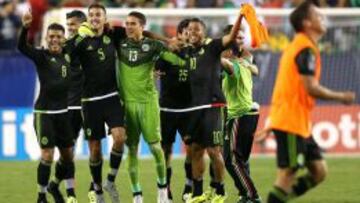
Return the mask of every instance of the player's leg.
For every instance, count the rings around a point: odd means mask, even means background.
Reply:
[[[54,150],[54,146],[55,146],[53,134],[54,130],[54,124],[51,120],[51,115],[49,115],[38,113],[34,113],[34,126],[35,130],[41,150],[41,158],[37,170],[38,197],[37,200],[38,203],[47,203],[46,195],[48,183],[50,177],[51,169],[51,165],[53,160]]]
[[[193,184],[192,178],[192,174],[191,157],[192,157],[191,152],[191,145],[192,141],[191,136],[188,131],[191,113],[187,112],[188,113],[182,113],[178,116],[178,120],[179,124],[178,130],[182,138],[182,140],[185,146],[185,153],[186,153],[185,157],[184,166],[185,174],[186,178],[183,191],[182,194],[182,200],[184,201],[190,197],[191,195]]]
[[[291,197],[292,186],[296,177],[296,172],[298,168],[304,164],[299,162],[300,161],[304,162],[303,152],[304,150],[303,139],[300,137],[290,133],[282,131],[274,130],[277,146],[277,175],[273,188],[270,192],[268,196],[268,203],[280,203],[287,202]]]
[[[142,194],[142,189],[139,180],[138,146],[140,139],[140,128],[138,119],[136,115],[137,105],[136,103],[129,102],[125,104],[125,118],[126,116],[125,124],[127,127],[126,133],[127,137],[126,143],[128,147],[128,171],[131,183],[131,187],[133,194],[133,203],[142,203],[143,199]]]
[[[314,139],[312,137],[305,140],[306,146],[305,161],[306,159],[306,166],[308,170],[308,173],[302,176],[298,177],[292,187],[292,198],[295,198],[304,194],[309,190],[313,188],[325,180],[328,171],[326,162],[325,161],[322,156],[321,151],[319,147],[316,143]]]
[[[204,134],[207,138],[205,143],[206,149],[210,158],[211,164],[214,174],[214,178],[212,182],[212,186],[216,189],[215,192],[216,194],[214,198],[212,198],[212,202],[223,202],[225,199],[224,178],[225,172],[225,167],[224,160],[222,155],[223,135],[223,130],[222,112],[221,108],[212,108],[210,109],[206,109],[206,113],[204,121],[205,131],[204,129]]]
[[[116,186],[114,182],[120,166],[122,159],[126,137],[124,126],[124,109],[120,102],[120,99],[116,96],[117,97],[112,97],[104,101],[105,105],[104,103],[105,120],[110,129],[111,134],[113,139],[113,145],[111,150],[109,164],[110,162],[110,170],[108,174],[107,178],[104,184],[104,190],[108,192],[110,196],[113,203],[117,203],[120,202],[119,198],[119,194],[117,190]]]
[[[164,153],[166,165],[166,181],[168,184],[168,194],[169,200],[172,200],[171,183],[172,170],[171,163],[173,144],[175,142],[177,126],[177,117],[176,113],[165,112],[161,111],[160,113],[161,127],[161,146]]]
[[[168,202],[167,188],[166,175],[166,167],[164,153],[161,147],[160,117],[160,111],[157,99],[144,104],[141,104],[141,109],[137,112],[141,119],[140,122],[142,132],[145,140],[148,144],[151,152],[154,158],[156,165],[156,170],[158,178],[157,180],[158,190],[158,202]]]
[[[247,162],[248,163],[250,155],[254,137],[254,133],[256,129],[258,120],[258,113],[253,115],[245,115],[239,118],[231,120],[230,121],[232,125],[229,132],[230,147],[231,151],[230,161],[227,165],[232,168],[233,174],[236,176],[232,176],[236,186],[240,184],[239,191],[241,198],[255,202],[261,201],[258,194],[257,190],[250,176]]]
[[[90,172],[92,177],[92,183],[89,190],[88,196],[90,202],[95,202],[99,199],[103,199],[102,180],[102,168],[103,162],[101,146],[101,141],[105,136],[104,121],[102,117],[103,113],[103,107],[101,101],[96,101],[92,102],[84,102],[82,107],[84,122],[84,127],[85,137],[88,141],[89,151],[90,154],[89,163]]]
[[[68,115],[68,119],[70,122],[71,127],[70,127],[72,132],[74,143],[77,139],[79,135],[81,129],[83,125],[82,122],[81,110],[79,109],[75,109],[73,110],[69,110]],[[60,158],[56,163],[55,166],[55,175],[52,179],[49,184],[48,190],[55,194],[59,194],[60,192],[58,187],[61,182],[64,178],[64,171],[67,169],[64,169],[63,162]]]

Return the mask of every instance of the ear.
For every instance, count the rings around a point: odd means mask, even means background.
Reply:
[[[310,27],[312,23],[311,22],[310,20],[306,19],[305,20],[304,19],[302,23],[303,27]]]

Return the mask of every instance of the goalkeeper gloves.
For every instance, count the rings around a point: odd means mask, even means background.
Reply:
[[[87,37],[94,37],[95,35],[95,33],[91,28],[90,24],[87,22],[85,22],[81,24],[78,30],[78,34],[82,37],[84,38]]]

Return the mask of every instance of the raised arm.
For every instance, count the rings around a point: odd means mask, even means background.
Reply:
[[[21,30],[18,42],[18,47],[19,51],[28,57],[35,61],[39,61],[41,60],[40,55],[41,57],[41,53],[36,49],[32,46],[28,44],[27,39],[28,28],[29,28],[32,21],[32,16],[30,12],[26,13],[25,13],[22,18],[22,26],[23,26]]]
[[[238,14],[240,15],[238,16],[236,21],[233,27],[232,28],[230,33],[222,37],[222,45],[225,47],[227,47],[231,42],[235,40],[237,36],[240,29],[241,23],[243,16],[242,14]]]

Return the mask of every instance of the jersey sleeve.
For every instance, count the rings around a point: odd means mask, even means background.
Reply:
[[[127,37],[125,28],[121,26],[117,26],[113,27],[113,40],[115,43],[116,44],[120,43],[119,42]]]
[[[27,37],[28,29],[26,28],[22,28],[21,32],[19,37],[18,46],[19,51],[28,57],[36,63],[41,63],[42,61],[42,51],[38,49],[35,48],[27,43]]]
[[[222,38],[216,38],[218,39],[213,39],[209,44],[210,47],[213,53],[214,52],[216,54],[222,54],[220,53],[226,49],[227,48],[223,46],[222,42]]]
[[[186,61],[174,53],[168,50],[161,42],[157,42],[157,50],[159,53],[159,58],[171,64],[176,66],[185,67],[186,65]]]
[[[311,76],[315,74],[315,55],[312,49],[308,48],[306,48],[299,52],[299,53],[296,57],[296,62],[298,69],[299,73],[302,75],[309,75]]]

